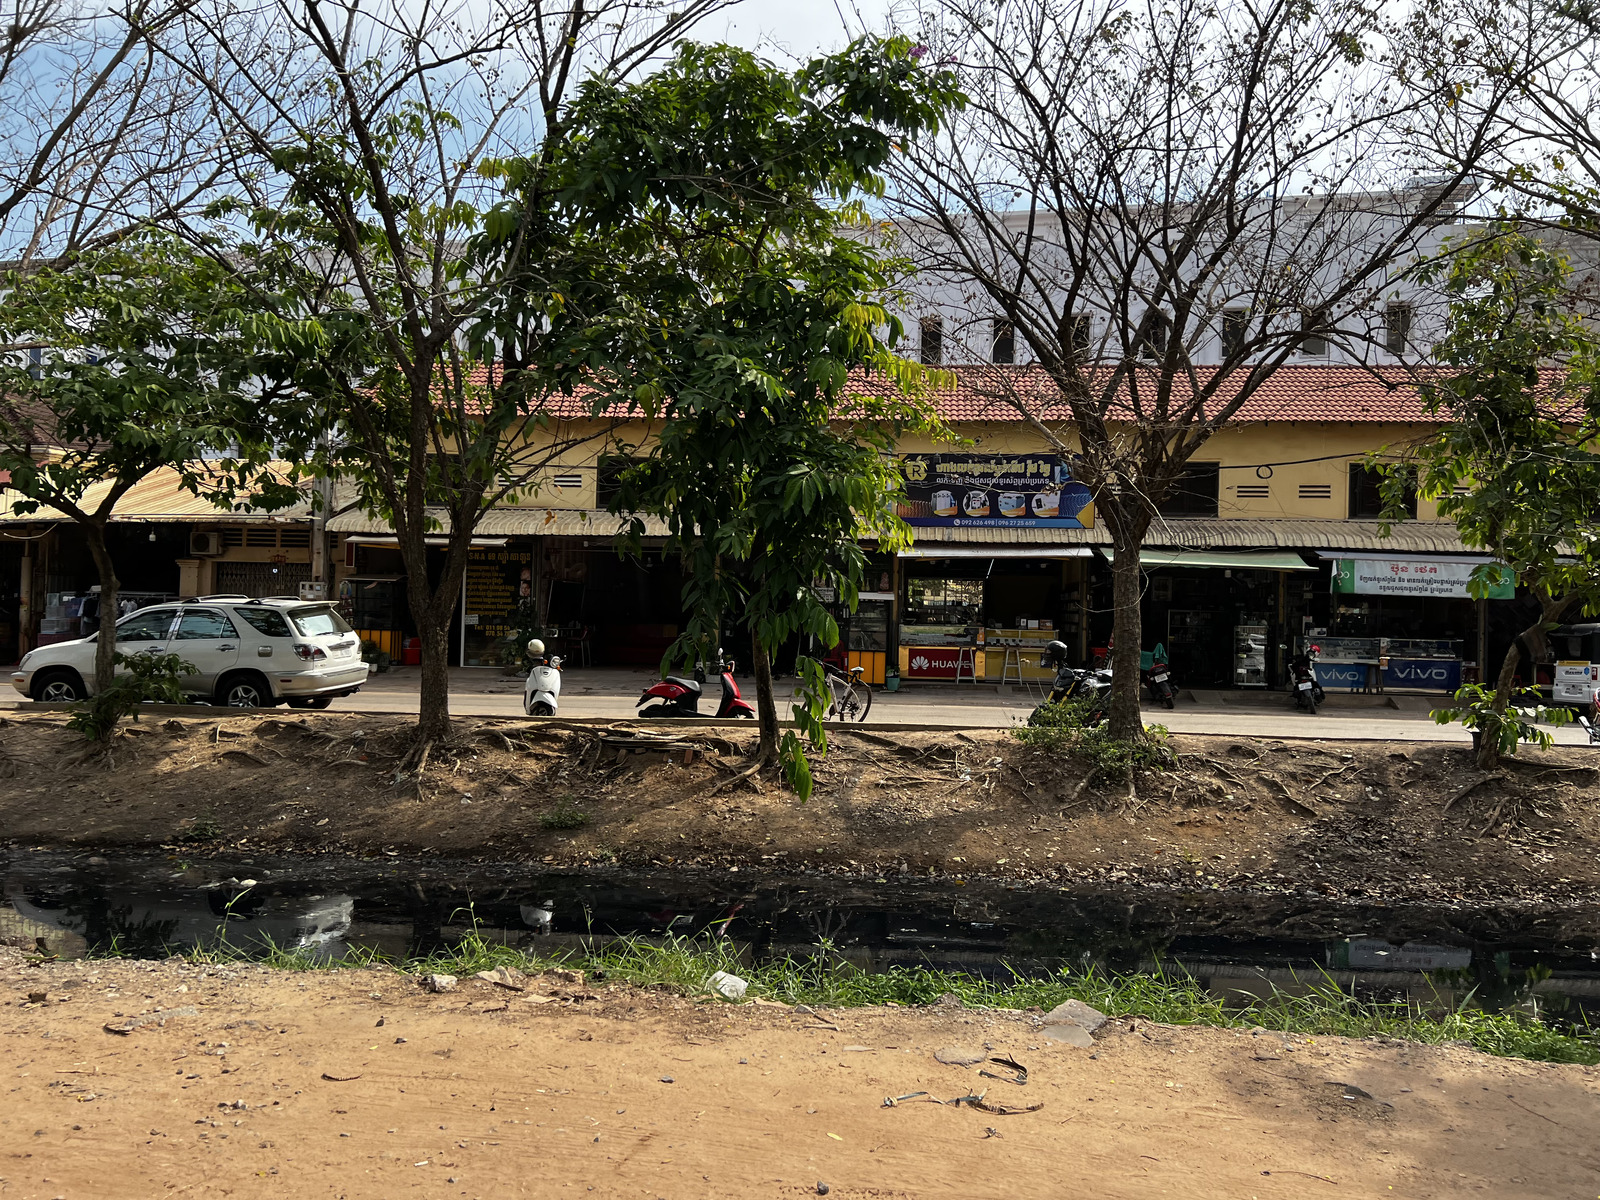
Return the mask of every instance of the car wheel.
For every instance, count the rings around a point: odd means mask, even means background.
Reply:
[[[333,697],[328,696],[317,696],[313,697],[306,697],[290,698],[287,702],[289,707],[295,709],[310,709],[317,710],[326,709],[331,705]]]
[[[262,677],[254,673],[243,673],[224,678],[215,695],[215,704],[231,707],[272,707],[275,703],[268,686]]]
[[[529,706],[527,710],[527,715],[532,716],[549,716],[553,715],[554,710],[548,702],[538,701]]]
[[[33,681],[32,692],[36,700],[48,703],[71,703],[85,699],[87,694],[84,684],[75,672],[68,670],[57,670],[43,673]]]

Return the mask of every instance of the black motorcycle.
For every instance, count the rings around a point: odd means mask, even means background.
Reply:
[[[1291,674],[1290,691],[1297,708],[1315,715],[1317,708],[1325,699],[1325,691],[1316,681],[1314,665],[1319,652],[1314,645],[1310,650],[1294,657],[1290,663]]]
[[[1073,699],[1092,698],[1084,720],[1086,724],[1097,724],[1105,719],[1110,707],[1112,682],[1112,674],[1109,668],[1084,669],[1071,667],[1066,664],[1067,646],[1059,641],[1051,641],[1046,647],[1040,661],[1041,668],[1057,670],[1050,692],[1044,703],[1035,708],[1029,718],[1029,724],[1036,726],[1042,723],[1042,715],[1046,708]]]
[[[1143,673],[1151,701],[1162,703],[1167,710],[1175,709],[1176,692],[1172,682],[1170,666],[1165,660],[1153,659],[1150,668]]]

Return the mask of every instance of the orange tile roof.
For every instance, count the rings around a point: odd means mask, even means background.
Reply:
[[[1387,379],[1361,367],[1320,365],[1283,366],[1266,378],[1230,422],[1285,421],[1352,423],[1432,423],[1410,377],[1395,371]],[[1044,370],[1036,365],[1008,366],[980,364],[947,368],[955,377],[954,387],[936,392],[933,405],[943,420],[954,422],[1019,420],[1018,412],[1006,397],[1016,395],[1044,420],[1069,421],[1070,415]],[[859,374],[850,381],[859,391],[887,396],[893,384],[882,377]],[[1245,379],[1240,371],[1220,387],[1217,404],[1237,394]],[[1186,383],[1179,383],[1173,405],[1181,405],[1189,390]],[[1141,381],[1147,407],[1153,394],[1150,380]],[[1196,374],[1203,382],[1214,374],[1216,368],[1198,368]]]

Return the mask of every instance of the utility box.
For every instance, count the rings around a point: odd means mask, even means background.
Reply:
[[[323,581],[300,581],[299,586],[299,596],[302,601],[322,601],[327,599],[327,584]]]

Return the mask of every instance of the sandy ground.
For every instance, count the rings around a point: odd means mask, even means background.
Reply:
[[[442,996],[391,970],[292,975],[256,968],[111,961],[25,965],[19,952],[1,950],[0,1196],[22,1200],[173,1196],[286,1197],[789,1197],[820,1194],[846,1198],[1230,1197],[1588,1197],[1600,1189],[1600,1069],[1493,1059],[1462,1048],[1174,1028],[1135,1020],[1112,1020],[1087,1050],[1047,1041],[1037,1014],[938,1008],[802,1011],[695,1001],[657,992],[536,977],[524,993],[469,980]],[[1029,1069],[1024,1087],[936,1061],[933,1052],[947,1046],[986,1048]],[[919,1091],[1042,1109],[1007,1116],[913,1099],[885,1108],[884,1097]]]

